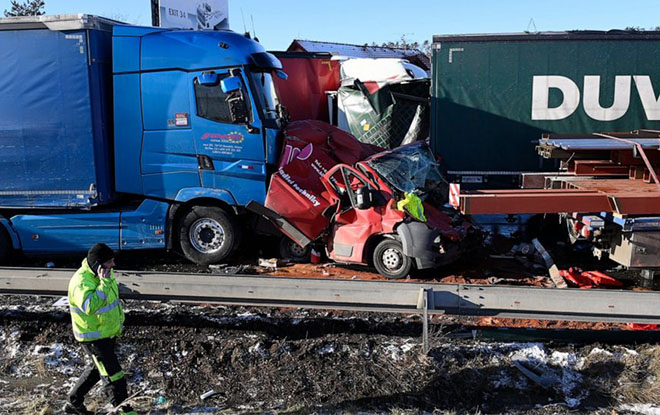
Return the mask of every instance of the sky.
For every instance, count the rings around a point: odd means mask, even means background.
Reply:
[[[649,28],[660,26],[660,0],[461,0],[423,0],[398,2],[378,0],[336,0],[325,2],[310,0],[229,0],[229,18],[231,29],[243,33],[245,28],[255,33],[267,50],[285,50],[293,39],[303,39],[357,44],[390,42],[400,40],[403,36],[408,42],[432,40],[433,35],[473,33],[496,33],[530,31],[554,31],[584,29],[600,30],[621,29],[630,26]],[[150,0],[45,0],[47,14],[83,13],[100,15],[136,24],[151,25]],[[0,12],[10,7],[10,0],[0,0]]]

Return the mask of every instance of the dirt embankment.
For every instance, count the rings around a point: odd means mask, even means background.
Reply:
[[[655,346],[573,345],[526,343],[497,343],[455,339],[440,330],[440,323],[434,325],[429,355],[421,352],[421,327],[418,317],[258,309],[191,306],[130,302],[125,335],[121,339],[120,354],[140,413],[320,413],[430,413],[534,413],[623,413],[621,404],[660,404],[660,348]],[[5,297],[0,304],[0,413],[54,414],[85,363],[83,355],[71,337],[67,311],[51,307],[53,299],[29,297]],[[86,401],[90,408],[101,409],[105,401],[96,392]],[[543,386],[523,371],[514,361],[548,381]],[[213,389],[218,394],[203,401],[199,396]]]

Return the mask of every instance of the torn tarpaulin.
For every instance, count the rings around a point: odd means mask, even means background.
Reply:
[[[567,270],[560,270],[559,272],[561,276],[573,285],[583,289],[593,288],[603,286],[620,287],[624,286],[622,282],[611,277],[599,271],[582,271],[581,269],[572,267]]]
[[[426,78],[406,81],[386,82],[362,82],[356,79],[353,85],[341,86],[338,91],[338,96],[350,130],[361,142],[373,144],[389,149],[427,138],[429,134],[430,80]]]

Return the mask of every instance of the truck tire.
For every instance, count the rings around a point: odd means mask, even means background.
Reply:
[[[404,254],[401,242],[393,239],[385,239],[378,244],[375,249],[373,255],[373,262],[375,267],[379,273],[389,279],[398,279],[403,278],[408,275],[412,268],[412,262],[411,258]]]
[[[201,265],[207,265],[217,263],[227,258],[239,246],[239,228],[234,218],[218,207],[202,206],[196,206],[184,215],[180,223],[179,239],[181,248],[185,256],[191,261]]]
[[[6,264],[8,261],[11,253],[13,249],[11,241],[9,236],[4,226],[0,225],[0,265]]]

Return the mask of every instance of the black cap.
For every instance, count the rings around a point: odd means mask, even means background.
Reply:
[[[87,258],[87,262],[91,269],[96,273],[99,266],[115,257],[113,250],[106,245],[101,243],[97,243],[88,251]]]

